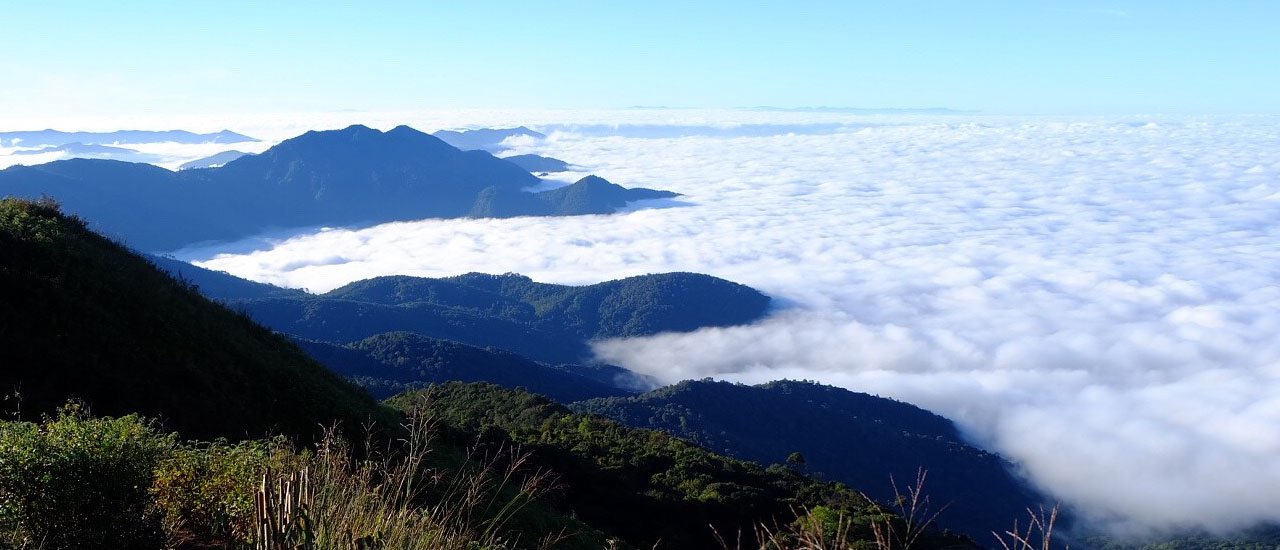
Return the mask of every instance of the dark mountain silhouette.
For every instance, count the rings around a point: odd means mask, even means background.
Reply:
[[[187,162],[179,166],[179,170],[185,170],[203,168],[213,168],[220,167],[231,161],[235,160],[249,153],[233,150],[228,150],[205,157]]]
[[[307,133],[283,142],[261,154],[238,159],[221,168],[207,170],[231,196],[252,197],[244,206],[258,218],[283,227],[325,224],[336,225],[438,217],[459,217],[467,215],[481,190],[491,187],[514,193],[539,181],[532,175],[484,152],[463,152],[427,134],[402,126],[384,133],[362,126],[353,126],[342,130]]]
[[[11,146],[19,144],[23,146],[56,146],[73,143],[90,144],[134,144],[167,142],[189,144],[254,142],[259,140],[227,130],[203,134],[180,130],[155,131],[127,130],[108,132],[67,132],[48,129],[47,130],[31,131],[0,132],[0,145]]]
[[[144,250],[173,250],[194,242],[240,239],[273,228],[372,224],[390,221],[471,216],[497,217],[610,213],[621,196],[627,200],[653,195],[653,190],[627,195],[610,187],[608,193],[588,193],[586,202],[563,193],[544,196],[522,191],[541,182],[522,168],[481,151],[461,151],[434,137],[403,126],[384,133],[362,126],[353,126],[342,130],[310,132],[283,142],[261,154],[244,156],[218,168],[172,172],[152,166],[100,160],[70,160],[29,167],[19,166],[0,171],[0,196],[55,197],[65,209],[89,220],[94,228]]]
[[[354,428],[371,418],[390,419],[369,396],[306,356],[295,344],[246,318],[212,302],[127,249],[88,230],[82,222],[59,213],[55,206],[13,199],[0,200],[0,318],[0,395],[6,396],[5,412],[33,419],[50,412],[70,398],[84,399],[96,414],[119,415],[137,412],[160,418],[189,437],[240,437],[279,433],[313,438],[317,424],[340,422]]]
[[[594,214],[609,214],[631,202],[649,199],[674,198],[680,195],[673,192],[643,188],[624,188],[596,176],[587,176],[572,184],[552,190],[544,191],[534,194],[522,192],[514,193],[494,187],[483,189],[468,215],[472,217],[491,217],[498,218],[528,215],[556,215],[560,216]]]
[[[641,200],[678,197],[679,194],[667,191],[639,188],[627,189],[596,176],[587,176],[571,185],[540,193],[536,196],[551,205],[555,214],[564,215],[589,213],[596,214],[604,214],[611,213],[630,202]]]
[[[992,532],[1007,528],[1012,519],[1025,515],[1026,508],[1040,503],[1028,487],[1009,473],[1009,465],[1002,459],[968,444],[950,420],[909,404],[834,387],[805,382],[783,381],[751,386],[706,380],[684,382],[634,397],[598,399],[571,405],[577,411],[603,415],[631,426],[665,431],[726,455],[767,463],[783,463],[793,451],[803,454],[805,470],[850,484],[880,500],[892,500],[894,493],[889,476],[903,489],[915,480],[918,467],[927,469],[927,490],[935,512],[946,506],[939,518],[942,525],[963,531],[982,541]]]
[[[510,137],[529,137],[541,140],[547,137],[543,134],[522,126],[514,128],[498,129],[487,128],[455,131],[451,130],[441,130],[431,134],[457,148],[464,150],[483,150],[491,152],[498,152],[506,148],[501,146],[501,142]]]
[[[571,165],[565,161],[549,157],[533,154],[524,154],[506,157],[502,157],[502,159],[515,164],[525,170],[533,173],[542,172],[562,172],[570,170]]]
[[[373,336],[344,346],[314,341],[298,341],[299,345],[313,357],[334,371],[352,380],[378,398],[386,398],[403,392],[450,381],[487,382],[510,388],[522,388],[564,403],[593,398],[632,395],[636,393],[567,370],[550,367],[502,350],[480,348],[448,340],[432,338],[409,332],[393,332]]]

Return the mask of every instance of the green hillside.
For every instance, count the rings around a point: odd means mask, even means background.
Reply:
[[[707,275],[688,273],[649,274],[584,286],[545,284],[517,274],[492,275],[476,273],[438,279],[403,276],[387,276],[354,282],[319,296],[257,283],[158,256],[153,260],[167,270],[193,282],[207,296],[245,313],[272,329],[305,339],[344,344],[390,332],[410,332],[485,348],[496,348],[553,365],[586,363],[592,356],[588,341],[600,338],[640,336],[672,331],[692,331],[703,327],[748,324],[766,315],[771,298],[749,287]]]
[[[73,398],[84,400],[97,414],[116,415],[139,413],[162,419],[167,425],[191,437],[257,437],[271,432],[314,437],[318,425],[337,421],[355,427],[370,420],[390,418],[371,397],[306,356],[296,345],[245,317],[219,306],[126,248],[88,230],[83,221],[64,215],[52,204],[5,198],[0,203],[0,322],[0,392],[7,396],[3,412],[34,419]]]
[[[741,534],[749,548],[757,525],[785,528],[807,509],[819,507],[852,523],[848,538],[869,544],[873,537],[873,524],[887,519],[886,510],[841,484],[819,482],[783,466],[766,467],[719,455],[662,432],[631,428],[605,418],[577,413],[537,395],[487,384],[450,383],[395,397],[388,402],[403,410],[426,403],[434,418],[465,440],[480,441],[492,449],[515,445],[530,453],[534,463],[558,474],[562,487],[555,506],[597,528],[643,548],[720,548],[715,531],[733,539]],[[962,547],[971,545],[967,540],[934,532],[923,536],[915,548]]]
[[[325,366],[346,377],[376,397],[384,398],[410,390],[448,381],[489,382],[512,388],[520,387],[565,403],[591,398],[630,395],[635,392],[620,389],[617,383],[608,383],[574,372],[587,369],[583,366],[560,368],[551,367],[502,350],[481,348],[447,340],[432,338],[409,332],[393,332],[373,336],[344,346],[314,341],[298,341],[301,347]]]
[[[895,495],[890,476],[900,485],[914,479],[919,468],[928,471],[928,494],[939,507],[946,505],[939,518],[939,523],[985,541],[991,531],[1007,528],[1010,522],[1040,502],[1028,487],[1009,473],[1011,469],[1000,457],[966,443],[952,421],[910,404],[830,386],[798,381],[780,381],[754,386],[704,380],[683,382],[633,397],[603,398],[572,404],[575,411],[602,415],[634,427],[661,430],[727,455],[766,463],[783,463],[795,451],[804,457],[803,470],[854,486],[876,499],[889,500]]]
[[[400,276],[380,277],[351,283],[325,294],[324,298],[394,306],[427,304],[464,311],[484,317],[531,325],[537,329],[560,334],[567,333],[584,340],[603,338],[648,335],[666,331],[689,331],[708,326],[723,326],[748,323],[761,317],[771,301],[768,297],[749,287],[707,275],[691,273],[669,273],[645,275],[582,286],[539,283],[525,276],[514,274],[495,275],[471,273],[454,277],[435,279]]]

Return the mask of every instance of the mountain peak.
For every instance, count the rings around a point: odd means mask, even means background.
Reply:
[[[380,131],[361,124],[354,124],[336,131],[336,135],[345,136],[375,136],[384,134]],[[323,131],[314,133],[322,135],[328,133],[326,132]]]
[[[678,193],[642,188],[627,189],[598,176],[589,175],[568,186],[540,193],[536,196],[552,205],[553,211],[561,215],[584,214],[608,214],[632,201],[676,197]]]
[[[578,180],[574,185],[577,185],[593,187],[621,187],[601,177],[594,175],[588,175]]]
[[[436,131],[433,135],[460,149],[467,150],[484,150],[494,153],[506,149],[502,144],[504,140],[514,137],[526,137],[541,140],[547,137],[543,134],[522,126],[514,128],[486,128],[462,130],[444,130]]]
[[[357,144],[363,147],[388,147],[400,144],[410,144],[415,147],[424,147],[434,151],[454,149],[441,140],[406,125],[401,125],[385,132],[360,124],[354,124],[341,129],[309,131],[299,136],[283,141],[278,145],[267,150],[266,155],[277,149],[288,149],[284,145],[315,144],[324,144],[325,146],[346,147]]]
[[[401,124],[386,132],[387,134],[402,135],[430,135],[426,133],[406,125]]]

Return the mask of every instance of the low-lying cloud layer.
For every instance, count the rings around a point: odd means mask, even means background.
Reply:
[[[37,152],[46,147],[0,147],[0,169],[21,165],[30,166],[74,158],[92,158],[149,163],[171,170],[177,170],[182,164],[229,150],[236,149],[246,152],[260,153],[272,144],[268,142],[245,142],[232,144],[220,143],[206,143],[192,144],[165,142],[156,143],[136,143],[111,145],[122,151],[110,154],[76,154],[59,151]]]
[[[395,273],[436,276],[472,271],[525,273],[540,280],[580,284],[640,273],[679,270],[706,272],[760,288],[785,306],[758,325],[599,343],[600,357],[668,381],[707,376],[754,382],[784,377],[814,379],[911,401],[958,420],[978,441],[1011,457],[1044,489],[1098,518],[1120,526],[1162,529],[1189,526],[1229,529],[1260,520],[1280,520],[1280,271],[1280,126],[1276,118],[1075,120],[942,117],[900,119],[900,125],[846,126],[812,134],[638,138],[553,132],[545,142],[518,142],[513,153],[534,152],[567,160],[624,185],[674,189],[693,206],[647,209],[606,217],[433,221],[390,224],[358,231],[329,230],[280,242],[262,251],[215,256],[216,250],[185,251],[181,255],[245,277],[320,291],[360,278]]]

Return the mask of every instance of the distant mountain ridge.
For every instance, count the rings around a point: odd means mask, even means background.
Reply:
[[[179,166],[179,170],[185,170],[203,168],[214,168],[223,166],[227,163],[249,154],[244,152],[233,150],[228,150],[205,157],[186,162]]]
[[[496,153],[506,149],[501,144],[504,140],[514,137],[527,137],[542,140],[547,136],[523,126],[513,128],[486,128],[462,130],[441,130],[431,134],[449,144],[462,150],[483,150]]]
[[[563,160],[534,154],[524,154],[504,157],[502,159],[517,165],[529,172],[562,172],[570,170],[572,166]]]
[[[96,159],[138,163],[156,163],[165,160],[161,155],[145,153],[133,149],[111,145],[86,144],[74,142],[65,144],[44,146],[36,149],[23,149],[14,151],[9,154],[10,157],[29,157],[54,154],[60,159]]]
[[[37,149],[14,151],[12,155],[32,155],[59,152],[82,156],[92,156],[106,158],[117,156],[127,156],[138,155],[137,151],[130,149],[103,145],[87,144],[76,142],[54,146],[47,146]]]
[[[48,129],[44,130],[0,132],[0,145],[12,147],[19,145],[26,147],[51,146],[59,146],[73,143],[107,145],[116,144],[135,144],[167,142],[189,144],[257,142],[257,139],[228,130],[202,134],[183,130],[150,131],[142,130],[126,130],[107,132],[70,132]]]
[[[218,168],[173,172],[148,165],[99,160],[66,160],[35,166],[15,166],[0,172],[0,196],[55,197],[66,211],[81,215],[99,230],[142,250],[164,251],[203,241],[226,241],[253,235],[269,228],[358,225],[429,218],[533,216],[603,214],[634,200],[676,196],[666,191],[621,188],[596,177],[554,192],[532,193],[523,191],[542,182],[521,167],[481,151],[461,151],[434,137],[403,125],[384,133],[359,125],[340,130],[309,132],[276,145],[261,154],[243,156]]]
[[[683,273],[645,275],[579,287],[541,283],[516,274],[494,275],[474,273],[438,279],[403,276],[387,276],[355,282],[321,295],[254,282],[165,257],[151,257],[153,263],[210,297],[249,315],[273,329],[291,335],[323,363],[379,396],[448,379],[495,382],[512,387],[521,386],[566,402],[595,397],[623,395],[655,386],[654,380],[618,367],[593,363],[589,340],[748,323],[761,318],[768,310],[770,298],[748,287],[706,275]],[[430,348],[432,356],[462,357],[478,368],[461,372],[439,360],[424,363],[420,353]]]
[[[650,335],[670,331],[684,332],[710,326],[724,326],[749,323],[760,318],[770,305],[769,297],[749,287],[707,275],[692,273],[669,273],[642,275],[583,286],[575,286],[539,283],[525,276],[514,274],[495,275],[471,273],[439,279],[398,276],[380,277],[352,283],[325,294],[321,298],[356,301],[393,306],[428,304],[475,312],[515,322],[529,323],[547,330],[559,328],[583,340]]]
[[[762,317],[769,308],[771,298],[749,287],[707,275],[688,273],[651,274],[584,286],[573,286],[539,283],[519,274],[493,275],[474,273],[439,279],[404,276],[386,276],[355,282],[320,295],[248,281],[167,258],[155,257],[152,261],[201,290],[205,295],[245,312],[271,328],[306,339],[345,344],[387,332],[406,331],[481,347],[499,348],[549,364],[579,363],[592,357],[588,344],[592,339],[648,335],[668,331],[689,331],[708,326],[724,326],[750,323]]]

